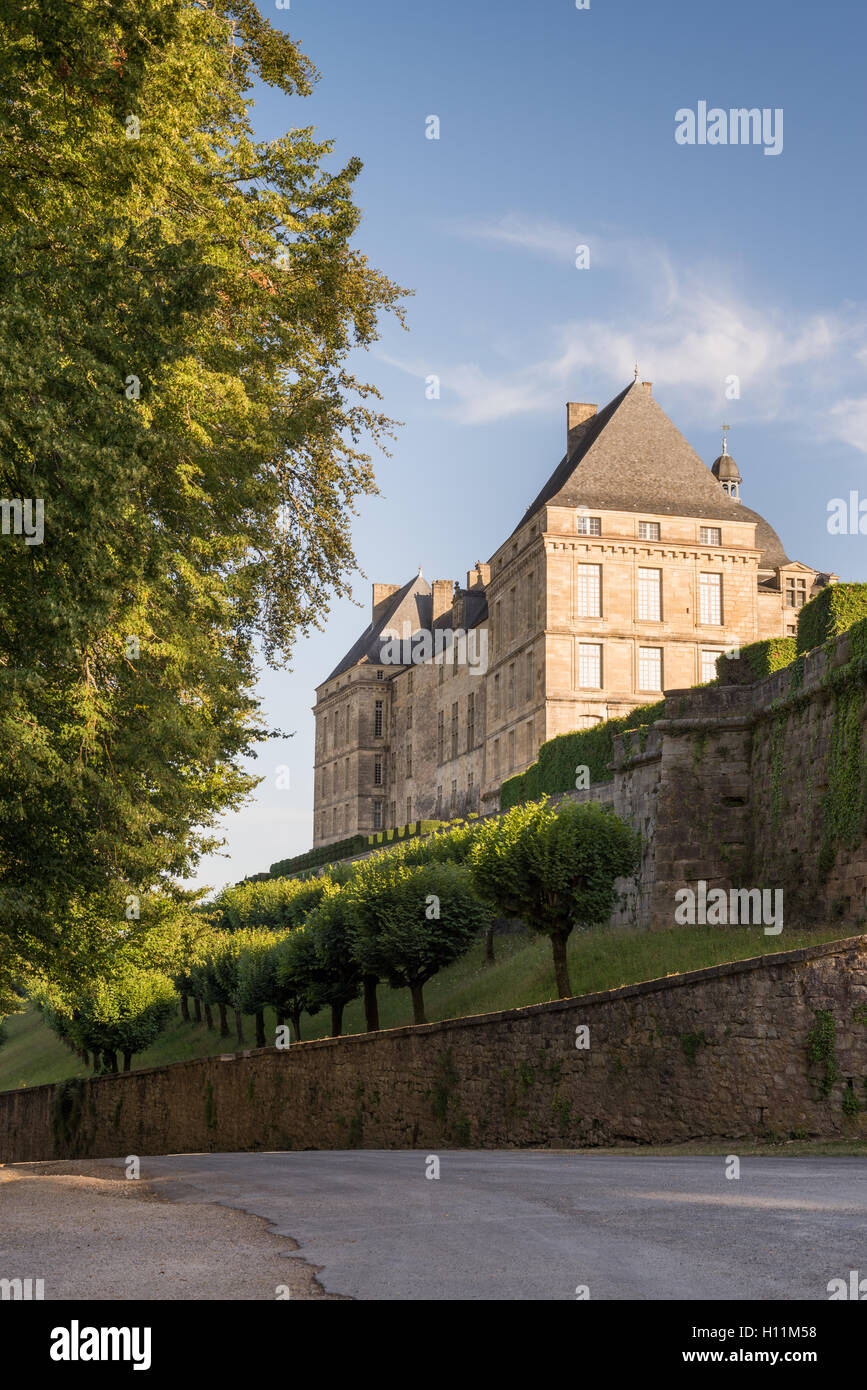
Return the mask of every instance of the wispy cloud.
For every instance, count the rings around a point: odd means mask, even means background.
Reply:
[[[742,421],[769,421],[784,418],[801,424],[816,440],[837,438],[867,453],[867,308],[845,305],[816,314],[754,300],[732,290],[724,267],[676,265],[664,247],[608,233],[577,232],[563,225],[510,215],[493,221],[449,224],[454,234],[495,243],[549,259],[566,260],[582,240],[591,246],[592,268],[613,271],[626,293],[613,294],[611,317],[574,318],[546,327],[553,351],[529,360],[516,360],[515,349],[499,368],[475,361],[451,361],[435,366],[390,358],[392,364],[423,379],[434,369],[440,377],[443,403],[462,424],[477,425],[560,408],[579,380],[604,400],[632,377],[632,363],[639,362],[642,375],[654,381],[683,422],[706,424],[730,407]],[[740,396],[735,408],[726,392],[732,377],[738,377]]]

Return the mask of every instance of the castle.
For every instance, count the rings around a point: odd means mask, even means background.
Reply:
[[[534,763],[541,744],[555,735],[612,718],[659,699],[664,692],[713,680],[719,653],[768,637],[794,635],[798,608],[835,577],[789,559],[773,527],[740,500],[741,473],[726,448],[708,469],[653,398],[651,383],[635,380],[600,411],[592,404],[568,402],[565,456],[489,563],[477,563],[463,586],[450,580],[425,581],[421,572],[404,584],[373,583],[371,623],[315,692],[314,845],[428,818],[437,819],[497,809],[501,783]]]

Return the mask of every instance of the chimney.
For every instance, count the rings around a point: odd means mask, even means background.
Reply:
[[[453,596],[453,584],[451,580],[434,580],[432,584],[432,622],[436,622],[441,616],[452,608]]]
[[[469,590],[485,588],[490,581],[490,566],[477,562],[473,570],[467,572],[466,588]]]
[[[652,395],[652,381],[642,381],[642,385],[646,392],[650,395]]]
[[[567,402],[567,456],[571,454],[577,442],[575,435],[578,428],[595,415],[597,411],[597,404],[573,402]]]
[[[372,620],[374,624],[378,621],[385,603],[401,586],[396,584],[373,583],[372,588]]]

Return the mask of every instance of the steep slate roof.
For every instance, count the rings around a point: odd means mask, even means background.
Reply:
[[[380,664],[381,647],[390,634],[403,638],[404,633],[403,623],[409,624],[407,630],[410,635],[421,629],[430,630],[432,609],[432,591],[428,582],[419,574],[392,595],[376,624],[371,622],[355,643],[325,680],[323,685],[364,660]]]
[[[647,390],[637,380],[575,431],[573,452],[564,457],[516,527],[513,535],[546,504],[558,506],[756,522],[756,546],[763,552],[759,569],[769,569],[788,562],[780,539],[766,521],[755,512],[727,496],[711,472]]]
[[[432,624],[433,601],[430,584],[419,574],[397,591],[387,603],[379,619],[375,624],[371,622],[353,646],[325,680],[323,685],[363,661],[380,664],[382,644],[391,636],[404,637],[404,623],[408,637],[420,631],[451,630],[453,613],[451,606]],[[474,628],[488,616],[487,601],[482,590],[461,590],[465,601],[465,630]]]

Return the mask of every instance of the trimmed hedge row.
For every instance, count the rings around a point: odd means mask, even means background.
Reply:
[[[368,835],[357,834],[272,864],[268,874],[257,874],[249,881],[293,876],[307,869],[318,868],[361,853],[369,849],[397,841],[431,833],[446,823],[439,820],[418,820],[402,826]]]
[[[797,640],[797,654],[809,652],[837,636],[867,616],[867,583],[835,583],[825,587],[801,609],[798,616]]]
[[[731,658],[723,652],[717,659],[717,673],[720,685],[750,685],[791,664],[796,658],[796,639],[792,637],[775,637],[752,643],[740,649],[739,657]]]
[[[504,782],[500,794],[500,808],[504,811],[521,802],[538,799],[545,794],[555,794],[576,789],[576,767],[588,767],[590,785],[610,781],[614,738],[625,731],[647,725],[664,716],[666,702],[662,701],[638,707],[625,716],[605,721],[589,729],[568,732],[546,742],[540,747],[538,760],[523,773]]]

